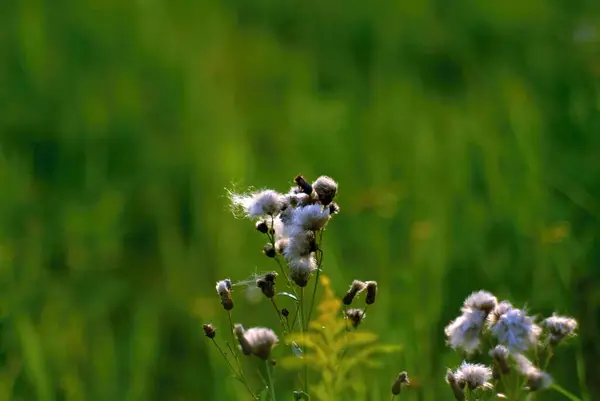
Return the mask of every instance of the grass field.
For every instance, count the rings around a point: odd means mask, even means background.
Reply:
[[[324,270],[340,297],[354,278],[378,280],[381,293],[364,326],[380,335],[382,342],[402,345],[402,353],[384,358],[381,368],[360,370],[356,383],[364,400],[387,400],[391,383],[399,370],[408,370],[415,384],[402,394],[401,400],[437,401],[453,399],[444,381],[445,367],[459,364],[460,356],[445,347],[443,329],[470,291],[486,289],[544,316],[554,311],[575,316],[580,322],[580,336],[556,356],[555,380],[587,401],[599,400],[600,316],[600,14],[594,1],[446,1],[392,2],[261,0],[192,1],[7,0],[0,15],[0,255],[0,400],[31,401],[220,401],[245,400],[244,389],[229,378],[226,365],[202,335],[202,322],[228,327],[213,285],[226,276],[238,283],[272,267],[260,251],[264,243],[248,222],[232,217],[225,189],[254,186],[286,191],[298,172],[312,179],[324,173],[338,180],[341,211],[324,234]],[[270,305],[247,294],[234,311],[250,325],[277,325],[276,315],[264,317]],[[288,401],[291,376],[282,375],[276,388]],[[560,395],[548,391],[535,400],[564,401]]]

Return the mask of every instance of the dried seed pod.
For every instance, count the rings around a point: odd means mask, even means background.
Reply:
[[[274,258],[276,256],[276,252],[275,249],[271,243],[267,243],[264,247],[263,252],[266,256],[270,258]]]
[[[216,335],[216,329],[211,325],[213,324],[204,324],[203,326],[203,330],[205,334],[205,336],[211,339],[214,339]]]
[[[351,285],[349,289],[345,295],[342,301],[344,305],[350,305],[358,293],[360,293],[366,286],[364,282],[358,280],[354,280]]]
[[[304,193],[308,195],[312,194],[313,188],[305,179],[301,174],[300,174],[296,176],[294,180],[295,182],[302,191]]]
[[[377,292],[377,282],[375,281],[369,281],[365,283],[366,289],[366,296],[365,301],[367,305],[370,305],[374,303],[376,298]]]
[[[399,395],[403,384],[409,385],[410,383],[407,372],[403,371],[398,374],[397,378],[394,382],[392,388],[392,394],[395,395]]]

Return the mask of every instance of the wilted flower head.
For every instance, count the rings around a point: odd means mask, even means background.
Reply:
[[[489,381],[493,375],[490,368],[481,364],[473,364],[464,361],[455,373],[456,380],[459,384],[463,383],[472,390],[479,388],[488,389],[493,387]]]
[[[455,400],[460,401],[465,401],[465,395],[464,391],[465,383],[463,382],[459,383],[458,379],[455,374],[452,370],[448,369],[446,375],[446,381],[450,386],[453,392]]]
[[[271,272],[266,274],[262,277],[256,280],[257,287],[261,289],[262,293],[268,298],[273,298],[275,295],[275,284],[277,273]]]
[[[492,370],[493,376],[495,379],[499,379],[501,375],[505,375],[510,373],[509,358],[510,354],[509,349],[502,345],[498,345],[490,351],[489,354],[493,359],[494,362]]]
[[[321,176],[314,181],[312,187],[317,194],[319,202],[324,205],[329,205],[333,200],[337,193],[337,184],[334,180],[329,177],[325,176]]]
[[[549,339],[550,343],[554,345],[558,344],[566,338],[574,336],[578,325],[577,321],[573,318],[569,317],[558,316],[554,314],[553,316],[546,318],[543,322],[544,327],[548,330],[549,334]]]
[[[487,318],[488,320],[488,325],[491,327],[496,324],[500,317],[512,309],[513,309],[513,307],[511,303],[507,301],[503,301],[499,303],[496,306],[488,316]]]
[[[376,281],[368,281],[363,284],[365,284],[366,292],[365,302],[367,305],[371,305],[375,302],[378,290],[377,283]]]
[[[313,191],[313,187],[306,180],[301,174],[300,174],[296,176],[294,180],[297,185],[297,189],[303,193],[310,195]]]
[[[288,261],[289,272],[289,276],[291,280],[295,282],[299,287],[305,287],[308,283],[308,281],[313,271],[317,270],[317,264],[315,259],[313,255],[309,255],[309,256],[292,259]]]
[[[409,385],[410,381],[408,375],[406,371],[404,371],[399,373],[397,377],[392,386],[392,395],[396,395],[400,394],[401,390],[403,384]]]
[[[365,289],[366,285],[364,282],[358,280],[354,280],[351,285],[349,290],[346,293],[342,300],[344,305],[350,305],[358,293]]]
[[[284,203],[284,196],[273,190],[268,189],[252,193],[253,194],[238,194],[230,192],[229,196],[232,203],[232,207],[234,211],[241,210],[246,217],[253,218],[267,215],[274,216],[280,212]]]
[[[225,279],[220,281],[216,285],[216,290],[219,295],[221,299],[221,304],[225,310],[229,310],[233,309],[233,302],[230,294],[232,286],[230,279]]]
[[[462,348],[468,353],[472,353],[479,347],[481,334],[485,320],[485,312],[478,309],[464,309],[463,314],[449,324],[445,329],[445,333],[448,339],[448,343],[452,349]]]
[[[525,351],[537,345],[538,339],[541,332],[540,327],[536,325],[531,317],[527,316],[525,311],[520,309],[510,309],[509,311],[501,315],[498,320],[491,328],[491,332],[500,344],[507,346],[509,350]]]
[[[486,317],[498,304],[497,298],[489,292],[481,290],[473,293],[465,300],[464,304],[464,308],[468,308],[477,309],[485,312]]]
[[[528,387],[530,391],[537,391],[549,388],[552,384],[552,380],[551,376],[537,368],[531,361],[521,354],[515,354],[513,357],[516,363],[517,370],[526,378]]]
[[[211,325],[213,324],[203,324],[203,330],[205,334],[205,336],[211,339],[214,339],[216,335],[216,329]]]
[[[258,327],[248,329],[244,332],[243,336],[250,348],[250,353],[264,360],[268,360],[272,349],[278,342],[278,338],[271,329]]]
[[[363,309],[356,309],[352,308],[354,309],[348,309],[345,313],[346,317],[350,320],[353,327],[355,328],[361,323],[362,319],[366,316]]]

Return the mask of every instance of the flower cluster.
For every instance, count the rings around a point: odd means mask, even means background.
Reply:
[[[489,356],[491,360],[489,366],[478,363],[463,362],[456,371],[448,370],[446,380],[452,391],[456,400],[462,401],[469,398],[468,394],[494,390],[504,398],[518,400],[521,390],[533,392],[549,388],[553,385],[551,376],[538,367],[541,363],[546,369],[553,354],[553,348],[576,334],[577,323],[575,319],[554,315],[545,319],[538,325],[535,317],[529,316],[525,308],[516,308],[508,301],[499,301],[494,295],[486,291],[473,292],[465,301],[461,309],[461,315],[447,325],[445,331],[448,346],[456,350],[461,350],[470,358]],[[499,393],[502,388],[508,395]],[[517,393],[510,392],[516,387]]]

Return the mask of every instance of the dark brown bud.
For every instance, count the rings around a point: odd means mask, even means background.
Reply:
[[[313,189],[312,187],[305,179],[301,174],[300,174],[296,176],[294,180],[295,182],[302,191],[303,192],[309,195],[312,193]]]
[[[277,275],[277,273],[275,272],[268,272],[270,273],[266,273],[264,277],[265,281],[274,283],[276,279]]]
[[[365,283],[366,287],[366,296],[365,301],[367,305],[370,305],[374,303],[376,298],[377,292],[377,282],[373,281],[369,281]]]
[[[275,249],[274,248],[272,244],[268,243],[269,244],[266,244],[263,250],[264,254],[268,257],[270,258],[274,258],[276,255]]]
[[[331,215],[339,213],[340,209],[339,205],[335,202],[331,202],[329,205],[329,212]]]
[[[344,305],[350,305],[358,293],[361,291],[365,288],[365,283],[361,281],[357,280],[354,280],[350,288],[345,295],[342,300]]]
[[[282,308],[281,310],[281,314],[285,317],[287,318],[289,315],[289,310],[285,308]]]
[[[263,278],[256,280],[256,283],[257,287],[261,289],[262,293],[268,298],[273,298],[275,295],[275,290],[274,281],[267,281],[267,280]]]
[[[216,329],[210,324],[203,324],[203,330],[205,334],[205,336],[211,339],[214,339],[216,335]]]
[[[264,234],[266,234],[269,230],[267,223],[264,221],[258,221],[255,226],[256,230]]]

